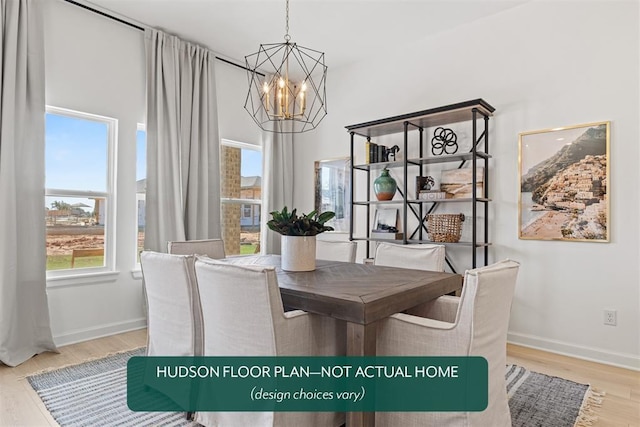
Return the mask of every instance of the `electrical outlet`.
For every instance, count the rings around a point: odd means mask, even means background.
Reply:
[[[618,311],[614,310],[605,309],[604,312],[604,323],[605,325],[616,326],[617,324],[617,312]]]

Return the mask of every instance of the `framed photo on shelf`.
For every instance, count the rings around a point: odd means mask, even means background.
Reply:
[[[385,232],[394,233],[398,231],[398,208],[378,208],[375,213],[373,225],[373,231],[380,232]]]
[[[447,199],[451,198],[455,199],[460,198],[471,198],[472,196],[473,177],[472,168],[461,168],[459,169],[443,170],[441,173],[441,180],[440,187],[441,191],[445,192]],[[476,167],[476,191],[477,197],[484,197],[484,187],[483,183],[484,177],[484,167]]]
[[[608,242],[610,225],[609,184],[609,170],[610,122],[606,121],[558,128],[519,133],[519,239],[552,240],[595,242]]]

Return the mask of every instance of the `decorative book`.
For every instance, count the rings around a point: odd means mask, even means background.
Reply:
[[[425,191],[420,191],[418,194],[418,200],[442,200],[447,198],[447,193],[437,190],[429,190]]]

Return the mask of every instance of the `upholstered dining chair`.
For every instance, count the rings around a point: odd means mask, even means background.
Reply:
[[[203,340],[202,317],[194,267],[195,255],[176,255],[147,251],[143,251],[140,256],[147,306],[147,356],[194,356],[202,355],[203,349]],[[180,404],[187,405],[189,396],[169,390],[165,394]]]
[[[147,251],[143,251],[140,256],[142,270],[148,310],[148,327],[147,356],[192,356],[202,352],[202,317],[194,267],[195,255],[176,255]]]
[[[204,327],[204,356],[329,356],[346,355],[346,329],[344,323],[328,317],[311,314],[298,310],[284,313],[275,270],[271,267],[231,265],[224,262],[198,257],[195,266],[203,313]],[[196,412],[195,421],[205,426],[250,426],[255,427],[340,426],[344,421],[344,414],[325,412]]]
[[[506,339],[511,306],[519,265],[516,261],[506,260],[491,265],[466,272],[461,297],[444,296],[409,310],[411,314],[397,313],[380,322],[377,331],[377,356],[481,356],[487,359],[489,371],[488,384],[488,407],[482,412],[381,412],[376,414],[376,424],[386,426],[488,426],[499,427],[511,425],[504,371],[506,363]]]
[[[357,247],[357,242],[353,241],[343,241],[321,240],[316,239],[316,259],[347,262],[355,263]]]
[[[444,271],[445,257],[445,246],[432,244],[413,244],[405,245],[382,242],[379,242],[376,248],[374,258],[374,265],[435,271]]]
[[[172,254],[189,255],[205,255],[210,258],[215,259],[221,259],[225,258],[224,242],[220,239],[205,239],[203,240],[175,241],[169,241],[167,245],[168,247],[168,252]]]

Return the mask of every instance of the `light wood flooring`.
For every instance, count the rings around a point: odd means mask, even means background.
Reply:
[[[640,372],[583,360],[509,344],[507,348],[507,363],[517,364],[530,370],[575,381],[581,383],[588,383],[596,390],[606,393],[602,406],[598,410],[599,421],[593,424],[594,427],[640,427]]]
[[[0,426],[58,426],[24,377],[35,372],[79,363],[112,353],[131,349],[146,345],[146,331],[144,329],[71,345],[60,348],[60,354],[44,353],[35,357],[16,368],[10,368],[0,364]],[[508,363],[514,363],[535,371],[564,378],[583,383],[590,383],[595,389],[606,393],[602,407],[598,409],[599,419],[592,427],[640,427],[640,372],[632,371],[513,345],[508,345]]]

